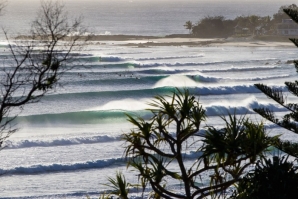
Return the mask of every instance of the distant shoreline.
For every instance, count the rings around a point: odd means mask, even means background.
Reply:
[[[218,38],[199,38],[192,35],[186,34],[171,34],[173,35],[159,36],[153,36],[131,35],[95,35],[91,37],[90,41],[95,41],[100,42],[105,41],[109,41],[122,42],[115,45],[118,45],[132,47],[143,47],[166,46],[188,46],[192,47],[203,46],[228,46],[251,47],[262,47],[266,46],[271,47],[294,47],[294,44],[290,41],[288,37],[276,36],[267,36],[245,37],[240,37]]]
[[[171,34],[173,35],[162,36],[128,35],[92,35],[88,41],[100,45],[105,45],[107,41],[113,42],[114,40],[114,45],[126,46],[131,47],[142,47],[165,46],[188,46],[192,47],[205,46],[220,46],[259,47],[294,47],[294,45],[289,39],[289,37],[269,35],[268,36],[242,37],[216,38],[199,38],[192,35],[186,34]],[[20,40],[25,40],[29,38],[26,36],[19,36],[13,39]],[[86,37],[82,36],[82,40]]]

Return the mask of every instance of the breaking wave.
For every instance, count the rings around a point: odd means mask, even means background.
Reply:
[[[5,149],[29,148],[32,147],[43,147],[64,146],[73,145],[86,144],[90,144],[106,142],[110,142],[119,141],[121,140],[121,136],[116,136],[101,135],[103,136],[83,137],[65,138],[49,140],[30,140],[10,141],[6,141],[5,145],[6,145]]]
[[[150,57],[142,58],[134,59],[138,61],[154,60],[170,59],[175,59],[190,58],[195,58],[202,57],[206,56],[203,54],[199,54],[201,55],[197,55],[181,56],[173,56],[157,57]]]
[[[126,163],[126,159],[124,157],[122,158],[118,158],[102,159],[83,162],[64,163],[42,164],[23,166],[19,166],[12,168],[4,169],[0,169],[0,174],[5,175],[20,175],[37,174],[41,173],[58,172],[62,172],[79,170],[88,169],[101,169],[107,167],[111,167],[116,163],[118,167],[120,163],[124,165]],[[202,153],[198,151],[190,151],[188,152],[183,154],[183,157],[189,159],[193,159],[197,158],[202,155]]]
[[[28,166],[21,166],[13,168],[7,169],[0,169],[0,174],[6,175],[19,174],[33,174],[53,172],[69,171],[85,169],[89,169],[102,168],[106,167],[111,166],[116,163],[119,163],[124,162],[124,158],[110,158],[112,159],[98,160],[84,162],[70,163],[66,164],[58,163],[56,163],[45,165],[41,164]]]

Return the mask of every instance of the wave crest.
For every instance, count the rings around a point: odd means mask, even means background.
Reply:
[[[114,136],[103,135],[101,136],[85,137],[65,138],[49,140],[30,140],[10,141],[6,141],[5,145],[6,145],[5,149],[27,148],[34,147],[43,147],[64,146],[73,145],[86,144],[90,144],[106,142],[110,142],[119,141],[121,140],[121,136],[116,137]]]
[[[17,175],[24,174],[35,174],[49,172],[71,171],[75,170],[86,169],[102,168],[107,167],[119,162],[123,162],[125,160],[122,158],[110,158],[112,159],[99,160],[83,162],[64,164],[55,163],[47,165],[37,164],[39,165],[23,166],[17,167],[9,169],[0,169],[0,174],[6,175],[19,174]]]

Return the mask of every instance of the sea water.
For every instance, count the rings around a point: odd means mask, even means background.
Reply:
[[[273,16],[282,5],[289,5],[295,3],[293,0],[261,0],[242,0],[244,1],[233,0],[143,0],[64,0],[65,8],[71,17],[83,16],[84,20],[84,25],[88,28],[90,32],[97,34],[124,34],[147,35],[155,35],[162,36],[170,34],[181,34],[189,32],[183,26],[186,21],[192,21],[194,24],[200,21],[203,17],[212,16],[223,16],[228,19],[233,19],[238,16],[247,16],[252,14],[262,16]],[[0,26],[5,28],[11,34],[23,34],[30,29],[30,22],[36,18],[38,9],[40,5],[40,0],[9,0],[5,9],[0,18]],[[0,33],[0,39],[4,37],[2,30]]]
[[[240,115],[246,114],[254,120],[260,118],[251,110],[262,105],[280,113],[285,113],[284,109],[266,97],[254,87],[254,83],[263,83],[284,89],[284,82],[296,80],[297,76],[293,64],[289,64],[288,60],[297,59],[297,47],[253,47],[203,46],[159,46],[145,48],[124,46],[122,42],[104,41],[99,44],[94,42],[87,46],[85,51],[80,53],[80,62],[74,64],[74,69],[66,73],[61,80],[62,86],[55,92],[44,97],[40,103],[28,105],[17,119],[19,130],[6,142],[7,147],[0,152],[0,173],[2,173],[0,187],[0,198],[86,198],[86,194],[97,197],[107,189],[103,184],[107,182],[107,177],[113,177],[118,170],[123,171],[129,182],[137,182],[137,178],[134,172],[126,169],[126,164],[123,156],[124,144],[120,136],[134,127],[127,120],[125,114],[137,115],[147,119],[151,115],[145,110],[155,95],[167,95],[174,91],[175,87],[186,88],[199,99],[206,110],[209,119],[201,126],[212,125],[221,128],[223,123],[218,117],[236,111]],[[290,140],[298,140],[294,135],[280,130],[270,123],[266,123],[267,130],[271,135],[283,134],[282,138]],[[142,33],[138,26],[122,27],[118,33],[128,33],[135,34]],[[189,162],[194,161],[196,156],[191,149],[185,153]],[[157,28],[150,33],[157,35],[165,34]],[[1,45],[0,51],[3,56],[7,53],[5,45]],[[132,197],[140,196],[139,190],[133,190]],[[171,188],[179,190],[181,185],[171,184]],[[98,25],[98,30],[110,30],[104,26]],[[6,10],[5,17],[18,17],[8,15],[10,10]],[[207,4],[216,10],[216,4]],[[177,23],[177,30],[184,27]],[[83,5],[87,7],[94,1],[89,2]],[[183,16],[187,10],[179,11]],[[288,100],[294,99],[289,93]],[[162,4],[166,10],[168,4]],[[154,8],[147,7],[154,13]],[[178,2],[186,7],[186,3]],[[37,5],[32,4],[32,8]]]

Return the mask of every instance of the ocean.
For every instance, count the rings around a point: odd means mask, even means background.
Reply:
[[[256,0],[242,0],[244,1],[233,0],[144,0],[64,0],[65,8],[68,12],[69,16],[83,16],[85,24],[89,31],[96,34],[123,34],[146,35],[152,35],[163,36],[169,34],[181,34],[189,32],[182,26],[189,20],[196,23],[205,16],[223,16],[228,19],[233,19],[238,16],[246,16],[254,14],[261,16],[273,16],[282,5],[289,5],[297,2],[290,0],[264,0],[260,1]],[[0,19],[0,26],[9,31],[11,35],[22,34],[30,29],[30,22],[35,19],[38,8],[40,4],[40,0],[9,0],[5,9]],[[0,39],[3,35],[1,30]]]
[[[119,169],[125,173],[129,181],[136,182],[137,178],[134,172],[127,170],[123,154],[124,143],[121,139],[122,134],[131,130],[132,126],[127,120],[126,113],[148,118],[150,114],[145,110],[154,96],[170,94],[176,88],[186,88],[199,99],[207,112],[208,119],[205,125],[223,126],[219,117],[236,110],[239,115],[247,115],[253,119],[261,119],[251,110],[262,105],[281,113],[286,111],[254,88],[254,83],[264,83],[284,89],[284,81],[293,81],[297,79],[295,67],[287,61],[297,59],[297,47],[276,47],[204,46],[152,46],[146,48],[122,45],[128,42],[112,41],[100,41],[100,44],[93,42],[79,55],[80,63],[74,63],[74,69],[66,73],[61,80],[62,85],[57,91],[46,96],[38,104],[28,104],[17,119],[19,130],[7,142],[7,147],[0,152],[0,172],[5,174],[1,176],[0,189],[0,198],[86,198],[87,194],[95,199],[108,188],[102,185],[107,182],[107,177],[113,177]],[[231,18],[235,16],[252,14],[271,15],[276,12],[280,6],[288,3],[264,1],[256,8],[256,1],[173,1],[81,1],[64,0],[70,14],[78,13],[85,16],[86,26],[91,28],[90,32],[98,34],[114,34],[161,35],[181,33],[187,33],[183,26],[186,20],[196,21],[202,16],[218,14]],[[25,1],[10,0],[0,23],[13,34],[26,32],[30,21],[33,17],[38,6],[37,0],[26,1],[27,7],[23,6]],[[271,135],[282,134],[283,139],[298,140],[295,136],[279,129],[270,123],[266,123],[267,130]],[[0,46],[0,55],[6,55],[4,39]],[[185,155],[189,155],[189,161],[193,161],[195,156],[191,150]],[[135,189],[130,197],[137,198],[140,193]],[[172,184],[173,189],[179,189],[180,185]],[[288,95],[288,101],[296,99]]]

